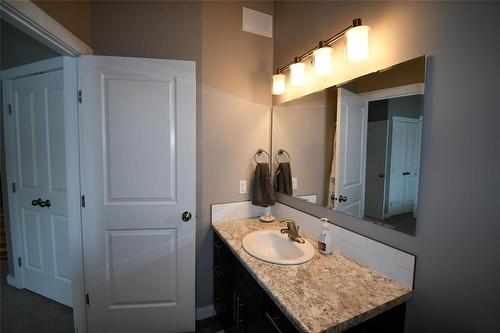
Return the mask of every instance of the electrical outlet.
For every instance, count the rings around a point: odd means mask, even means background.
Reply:
[[[247,193],[247,181],[245,180],[240,180],[239,187],[239,192],[240,194],[244,194]]]
[[[297,182],[297,178],[292,178],[292,189],[295,190],[298,188]]]

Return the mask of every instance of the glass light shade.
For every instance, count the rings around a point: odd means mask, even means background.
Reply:
[[[347,42],[346,48],[348,61],[358,62],[363,61],[367,59],[369,55],[369,35],[370,27],[362,25],[350,29],[345,33]]]
[[[290,64],[291,76],[291,84],[294,86],[301,86],[305,84],[305,75],[306,77],[305,70],[305,63],[298,62],[291,65]]]
[[[276,74],[272,76],[272,91],[273,95],[280,95],[284,93],[285,91],[285,80],[286,76],[283,74]]]
[[[332,70],[332,48],[330,47],[321,47],[313,52],[314,56],[314,63],[315,73],[320,76],[323,76],[329,74]]]

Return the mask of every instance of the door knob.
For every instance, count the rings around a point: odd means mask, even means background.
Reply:
[[[339,202],[345,202],[347,201],[347,197],[345,196],[340,195],[338,198]]]
[[[381,178],[384,178],[385,176],[385,174],[384,173],[380,173],[378,176]]]
[[[337,196],[336,198],[335,195],[332,194],[330,197],[330,198],[332,201],[336,201],[337,200]]]
[[[190,212],[186,211],[182,213],[182,218],[183,222],[187,222],[191,219],[192,215]]]
[[[32,200],[32,203],[31,201],[32,206],[49,207],[51,206],[51,203],[49,199],[45,200],[45,201],[40,198],[36,199],[38,200]]]

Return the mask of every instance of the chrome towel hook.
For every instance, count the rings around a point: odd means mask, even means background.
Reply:
[[[258,149],[256,153],[254,155],[254,160],[256,163],[268,163],[270,160],[270,156],[266,151],[262,149]],[[256,159],[259,157],[262,158],[263,156],[264,153],[267,157],[265,161],[264,162],[260,161],[260,162]]]
[[[289,162],[291,161],[289,153],[285,150],[283,149],[279,149],[277,153],[275,154],[275,158],[277,162],[278,163]]]

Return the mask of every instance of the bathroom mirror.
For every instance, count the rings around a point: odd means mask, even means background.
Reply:
[[[347,214],[411,235],[415,235],[417,216],[422,131],[426,57],[422,56],[358,78],[278,105],[273,108],[273,123],[272,148],[275,191],[288,195]]]

